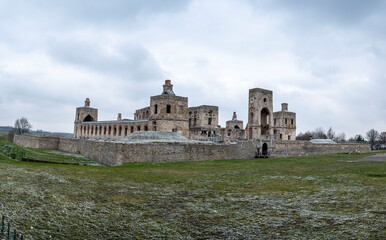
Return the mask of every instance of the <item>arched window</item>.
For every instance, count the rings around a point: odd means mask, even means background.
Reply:
[[[158,106],[156,103],[154,106],[154,114],[157,114],[158,112]]]
[[[87,115],[83,121],[83,122],[87,122],[94,121],[93,117],[91,115]]]

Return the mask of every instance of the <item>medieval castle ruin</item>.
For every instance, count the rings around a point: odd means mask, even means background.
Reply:
[[[214,106],[204,105],[193,107],[188,107],[188,98],[179,96],[175,94],[170,80],[166,80],[161,94],[150,97],[150,106],[135,111],[134,119],[122,119],[122,114],[118,113],[117,120],[111,121],[98,121],[98,109],[90,107],[90,100],[87,98],[84,106],[76,109],[76,115],[74,125],[74,137],[82,139],[107,139],[116,140],[125,137],[133,132],[144,131],[160,131],[177,132],[184,136],[194,140],[201,140],[224,141],[228,142],[244,140],[258,140],[260,153],[265,155],[274,145],[275,139],[283,141],[288,140],[295,140],[296,134],[296,114],[288,111],[288,104],[283,102],[281,111],[273,112],[273,95],[272,91],[256,88],[249,90],[249,115],[248,122],[244,130],[243,121],[237,119],[236,111],[234,112],[232,120],[227,121],[224,129],[219,124],[219,106]]]
[[[344,143],[336,144],[316,143],[309,141],[296,141],[296,114],[288,111],[288,104],[283,102],[281,111],[273,112],[273,91],[257,88],[249,89],[248,108],[248,122],[245,129],[242,122],[234,112],[232,120],[227,121],[225,127],[219,126],[219,107],[204,105],[189,108],[187,97],[176,96],[170,80],[166,80],[161,94],[150,98],[150,106],[135,111],[134,119],[123,119],[121,114],[113,121],[98,121],[98,109],[90,107],[90,100],[86,99],[84,106],[76,109],[74,128],[74,138],[45,137],[26,135],[16,135],[13,140],[17,144],[24,147],[47,149],[57,149],[62,151],[81,154],[88,158],[107,165],[119,165],[126,162],[185,161],[213,160],[222,159],[249,159],[259,156],[283,157],[288,156],[300,156],[333,153],[347,153],[355,151],[366,152],[370,151],[369,144],[356,144]],[[172,136],[171,141],[161,136]],[[150,137],[150,142],[142,139]]]

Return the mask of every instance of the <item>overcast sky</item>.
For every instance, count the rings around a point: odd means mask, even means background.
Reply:
[[[238,112],[238,118],[247,123],[248,89],[258,87],[273,90],[274,111],[279,111],[281,102],[288,102],[290,111],[297,112],[297,133],[321,127],[327,130],[330,126],[337,132],[345,132],[347,137],[357,134],[365,134],[371,128],[386,132],[386,1],[378,0],[164,0],[111,0],[107,1],[87,0],[80,1],[74,0],[59,1],[45,0],[0,0],[0,125],[13,125],[15,120],[22,116],[27,117],[34,129],[53,131],[72,132],[76,107],[83,106],[86,97],[91,98],[91,106],[99,109],[99,120],[116,119],[118,111],[125,118],[132,118],[135,110],[149,105],[150,96],[161,94],[164,79],[171,79],[176,95],[189,97],[189,106],[206,105],[219,105],[221,126],[225,126],[225,121],[231,119],[233,110]]]

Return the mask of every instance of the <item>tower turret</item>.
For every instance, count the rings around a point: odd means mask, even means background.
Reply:
[[[173,91],[173,85],[171,84],[171,80],[165,80],[165,84],[163,86],[163,93],[161,94],[168,94],[175,95]]]

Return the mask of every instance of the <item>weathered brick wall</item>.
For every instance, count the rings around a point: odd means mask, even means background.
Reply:
[[[307,141],[277,141],[275,144],[275,148],[270,155],[276,157],[299,156],[303,156],[323,154],[336,153],[343,153],[352,152],[356,150],[360,151],[362,153],[371,151],[369,144],[353,144],[349,143],[339,144],[313,144]]]

